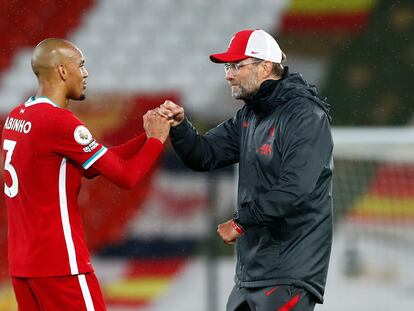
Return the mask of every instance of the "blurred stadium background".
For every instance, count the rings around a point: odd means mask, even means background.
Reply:
[[[224,50],[234,32],[248,28],[262,28],[275,35],[288,57],[287,64],[291,70],[301,72],[308,81],[317,85],[332,106],[336,168],[334,184],[335,238],[326,294],[326,303],[315,310],[355,311],[414,310],[414,130],[413,126],[414,96],[414,2],[410,0],[254,0],[0,0],[0,129],[9,110],[33,94],[37,84],[30,68],[31,49],[45,37],[65,37],[83,49],[89,71],[87,103],[73,103],[71,107],[89,126],[96,137],[108,146],[122,142],[142,131],[141,115],[167,99],[172,99],[184,106],[190,119],[203,131],[229,117],[241,106],[231,98],[221,66],[210,63],[208,54]],[[169,147],[156,169],[132,191],[122,191],[101,178],[84,182],[80,200],[89,245],[94,255],[94,263],[110,311],[207,310],[225,310],[225,303],[232,286],[234,264],[233,251],[218,241],[215,232],[216,225],[232,216],[236,188],[234,168],[206,174],[194,173],[183,166]],[[2,199],[0,205],[0,311],[15,311],[16,307],[7,273],[6,210]]]

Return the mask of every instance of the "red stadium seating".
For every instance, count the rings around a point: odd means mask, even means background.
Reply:
[[[78,26],[83,14],[92,4],[94,0],[79,0],[65,1],[43,0],[36,1],[26,0],[17,0],[13,1],[5,0],[0,0],[0,72],[4,70],[10,65],[13,54],[22,47],[33,46],[43,39],[49,37],[66,37],[68,33]]]

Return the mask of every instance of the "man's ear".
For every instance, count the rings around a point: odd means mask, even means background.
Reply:
[[[64,65],[63,64],[59,64],[61,65],[58,65],[58,72],[60,76],[63,81],[66,81],[67,77],[67,71]]]
[[[266,77],[270,76],[272,74],[273,66],[272,62],[268,61],[265,61],[261,64],[263,64],[263,68],[264,74]]]

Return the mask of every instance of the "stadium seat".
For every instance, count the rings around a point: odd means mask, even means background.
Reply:
[[[166,0],[118,1],[104,0],[95,2],[91,10],[85,11],[93,1],[81,0],[62,3],[50,0],[39,3],[26,0],[20,0],[28,6],[24,12],[39,12],[25,21],[26,27],[43,30],[39,33],[34,33],[29,36],[14,36],[13,47],[35,45],[45,34],[65,36],[72,40],[83,50],[90,75],[90,92],[108,89],[121,92],[140,92],[151,90],[174,89],[184,94],[184,98],[188,99],[195,111],[206,106],[209,101],[207,94],[215,94],[215,88],[223,84],[222,75],[217,75],[217,68],[209,62],[208,55],[227,47],[230,36],[239,30],[248,27],[271,29],[276,21],[278,8],[285,5],[286,0],[276,4],[270,0],[241,3],[235,0],[209,2],[200,0],[189,1],[179,0],[174,1]],[[0,98],[7,111],[10,104],[9,99],[3,100],[6,93],[13,92],[17,97],[24,98],[30,91],[28,82],[10,92],[0,87]],[[52,34],[50,27],[42,27],[41,22],[46,19],[54,25]],[[10,10],[7,1],[0,1],[0,10]],[[9,60],[0,58],[0,68],[8,66]],[[59,14],[49,15],[57,10]],[[23,71],[17,75],[27,74]]]

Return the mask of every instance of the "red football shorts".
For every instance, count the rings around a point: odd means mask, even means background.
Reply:
[[[88,273],[73,276],[53,277],[24,278],[18,277],[12,277],[12,282],[18,305],[18,311],[75,311],[105,311],[106,309],[98,281],[94,273]]]

